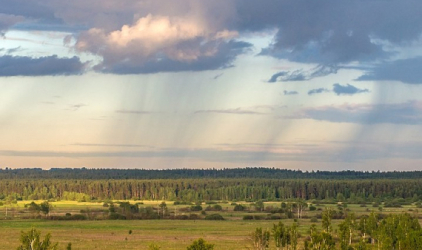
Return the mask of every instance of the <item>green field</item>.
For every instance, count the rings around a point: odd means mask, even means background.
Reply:
[[[35,228],[44,233],[51,233],[53,242],[59,242],[60,249],[64,249],[68,242],[72,242],[72,249],[147,249],[151,243],[157,244],[164,249],[184,249],[198,238],[203,238],[209,242],[215,244],[215,249],[247,249],[251,246],[248,238],[251,232],[259,227],[271,229],[273,224],[280,220],[242,220],[244,215],[258,215],[263,217],[271,214],[267,211],[259,212],[254,210],[250,203],[243,203],[250,211],[235,212],[231,203],[218,203],[223,207],[222,211],[205,213],[218,213],[225,217],[225,221],[211,221],[203,220],[204,215],[199,212],[187,212],[188,205],[173,205],[173,202],[167,202],[168,206],[167,214],[196,214],[202,219],[192,220],[174,220],[168,219],[146,220],[95,220],[73,221],[56,221],[45,219],[42,214],[40,219],[29,219],[32,215],[25,206],[31,201],[20,201],[16,204],[0,207],[0,237],[3,241],[0,245],[0,250],[15,249],[19,244],[20,232]],[[65,201],[51,202],[53,207],[50,216],[62,216],[66,213],[76,214],[84,210],[107,210],[102,203],[96,203]],[[310,218],[317,216],[321,211],[327,207],[338,209],[337,204],[317,205],[318,210],[314,211],[305,210],[303,214],[305,218],[297,220],[300,234],[307,235],[311,223]],[[348,212],[354,212],[357,216],[379,210],[369,204],[366,208],[356,204],[347,204]],[[415,206],[411,205],[398,208],[384,208],[382,214],[407,212],[419,217],[418,211]],[[157,209],[161,201],[143,201],[141,206],[151,206]],[[280,207],[281,202],[266,202],[265,207]],[[284,224],[289,225],[293,223],[294,219],[282,219]],[[333,220],[334,229],[338,223],[337,219]],[[5,219],[7,207],[8,219]],[[314,224],[320,225],[320,220]],[[202,204],[204,208],[208,205]]]

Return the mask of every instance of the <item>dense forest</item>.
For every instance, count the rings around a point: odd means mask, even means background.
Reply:
[[[415,202],[422,198],[422,179],[382,180],[340,180],[292,179],[283,180],[265,179],[182,179],[172,180],[168,179],[156,180],[96,180],[74,179],[22,179],[0,180],[0,199],[19,200],[41,200],[53,199],[86,201],[93,200],[181,200],[189,201],[208,200],[243,200],[250,201],[265,200],[272,201],[289,199],[322,200],[333,199],[340,201],[358,202],[367,201],[381,201],[395,199],[410,199]]]
[[[269,168],[248,168],[226,169],[176,169],[158,170],[136,169],[94,169],[80,168],[76,169],[66,168],[53,168],[49,170],[43,170],[39,168],[25,169],[0,169],[0,179],[95,179],[99,180],[108,179],[187,179],[214,178],[222,179],[243,178],[285,179],[382,179],[418,179],[422,178],[422,171],[369,172],[351,171],[306,171]]]

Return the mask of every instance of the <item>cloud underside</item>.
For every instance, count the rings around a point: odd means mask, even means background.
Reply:
[[[309,119],[339,123],[349,123],[372,124],[398,124],[417,125],[422,124],[422,102],[414,101],[396,104],[381,104],[377,105],[365,104],[346,104],[338,106],[327,106],[312,108],[305,108],[290,116],[282,117],[289,119]]]
[[[215,70],[228,68],[234,66],[232,63],[237,56],[241,54],[251,46],[249,43],[231,41],[227,43],[221,44],[218,47],[215,54],[209,56],[205,55],[198,56],[195,60],[186,62],[174,60],[165,56],[161,57],[159,54],[153,56],[144,62],[137,62],[139,58],[134,56],[130,56],[115,63],[108,63],[104,62],[95,66],[94,69],[101,72],[119,74],[139,74],[146,73],[169,72]]]
[[[366,93],[370,91],[367,89],[360,89],[354,86],[349,84],[345,85],[341,85],[337,83],[333,85],[333,92],[338,95],[352,95],[362,93]]]
[[[312,95],[326,93],[331,91],[325,88],[316,88],[318,89],[313,89],[308,91],[308,95]]]
[[[79,74],[83,72],[85,66],[78,57],[68,58],[59,58],[56,56],[41,57],[37,58],[27,57],[21,57],[7,56],[0,56],[0,76],[33,76],[56,75],[68,75]]]
[[[360,89],[354,86],[349,84],[343,85],[336,83],[337,84],[333,84],[333,86],[332,90],[330,90],[326,88],[322,88],[312,89],[308,91],[308,95],[315,95],[319,94],[332,92],[336,94],[337,95],[349,95],[349,96],[362,93],[369,93],[369,90],[367,89]]]
[[[365,74],[359,77],[357,80],[362,81],[400,81],[404,83],[411,84],[422,84],[422,57],[416,57],[414,58],[406,59],[389,62],[382,64],[376,66]]]
[[[414,0],[396,1],[339,1],[331,0],[320,2],[281,0],[266,0],[258,2],[251,1],[241,1],[240,12],[242,28],[247,29],[259,30],[272,25],[279,29],[272,45],[262,52],[274,56],[300,62],[309,62],[321,64],[335,64],[366,60],[388,56],[389,54],[377,40],[387,41],[393,44],[397,44],[418,39],[422,32],[422,17],[418,10],[422,8],[422,3]]]

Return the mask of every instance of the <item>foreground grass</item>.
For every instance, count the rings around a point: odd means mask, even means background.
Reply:
[[[2,241],[0,248],[5,250],[14,249],[18,246],[20,231],[26,231],[33,227],[39,230],[44,234],[48,232],[52,233],[52,240],[59,243],[63,250],[68,242],[72,242],[72,249],[148,249],[148,245],[152,243],[156,243],[164,249],[184,249],[195,240],[201,237],[215,245],[215,249],[247,249],[249,245],[247,237],[256,227],[271,228],[274,221],[253,221],[249,222],[241,221],[202,221],[153,220],[119,221],[52,221],[30,220],[20,220],[16,221],[0,221],[0,238]],[[129,235],[129,230],[133,231]]]
[[[68,242],[72,242],[72,249],[147,249],[151,243],[158,244],[163,249],[184,249],[199,237],[215,245],[215,250],[222,249],[226,250],[235,249],[251,249],[248,237],[256,228],[261,227],[269,230],[279,220],[242,220],[243,216],[249,214],[249,211],[233,212],[233,206],[228,203],[220,203],[224,210],[217,212],[227,220],[223,221],[189,220],[102,220],[80,221],[55,221],[39,219],[21,219],[31,215],[25,207],[31,201],[21,201],[12,205],[0,207],[0,250],[16,249],[19,244],[20,231],[27,231],[31,228],[36,228],[44,234],[51,233],[53,242],[59,242],[59,249],[64,249]],[[82,209],[108,209],[102,203],[66,201],[52,202],[53,208],[52,214],[62,216],[66,213],[78,214]],[[299,239],[301,243],[307,234],[311,223],[310,218],[318,215],[321,211],[305,211],[304,213],[308,218],[298,220],[299,232],[303,237]],[[377,210],[379,208],[361,206],[356,204],[349,204],[347,208],[358,216]],[[383,208],[383,214],[408,212],[418,216],[418,211],[414,205],[400,208]],[[179,210],[184,207],[190,207],[185,205],[174,206],[172,202],[167,202],[169,212],[186,213]],[[143,206],[151,206],[157,208],[161,201],[143,201]],[[332,208],[337,209],[337,204],[319,205],[318,209]],[[280,207],[280,202],[266,202],[266,206]],[[284,224],[289,225],[293,223],[293,219],[282,219]],[[252,214],[265,216],[268,212],[255,212]],[[339,220],[333,220],[333,229],[337,228]],[[11,220],[1,220],[5,217],[6,209]],[[249,210],[251,204],[243,203]],[[320,225],[320,220],[314,224]]]

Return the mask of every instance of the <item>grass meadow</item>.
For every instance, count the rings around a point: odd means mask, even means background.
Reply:
[[[234,212],[231,203],[218,203],[224,208],[218,212],[226,219],[223,221],[159,219],[155,220],[94,220],[72,221],[55,221],[42,218],[32,219],[25,205],[31,201],[20,201],[16,204],[0,207],[0,250],[16,249],[19,244],[20,232],[35,228],[41,231],[43,235],[51,233],[53,242],[59,242],[59,249],[65,249],[68,242],[72,242],[72,249],[100,249],[104,250],[125,249],[147,249],[152,242],[164,249],[184,249],[199,237],[215,245],[215,249],[249,249],[251,245],[248,238],[251,232],[260,227],[269,229],[280,220],[243,220],[243,216],[250,214],[266,216],[269,212],[255,212],[250,204],[244,203],[251,211]],[[50,215],[63,215],[67,213],[75,214],[88,209],[96,210],[105,209],[102,203],[79,202],[69,201],[50,202],[54,206]],[[306,236],[311,224],[316,224],[320,227],[320,220],[313,223],[309,219],[314,217],[326,207],[338,208],[336,204],[319,205],[316,211],[307,211],[303,214],[305,218],[296,220],[299,225],[299,232]],[[396,208],[383,208],[381,213],[396,213],[407,212],[419,217],[419,211],[412,205]],[[358,216],[363,214],[367,214],[371,211],[378,211],[378,209],[370,206],[366,207],[356,204],[348,204],[347,209]],[[191,213],[186,211],[186,205],[173,205],[173,202],[167,202],[168,213]],[[158,207],[161,201],[143,201],[142,206]],[[266,202],[265,206],[280,207],[280,202]],[[292,219],[282,219],[283,223],[289,225],[295,221]],[[336,228],[338,222],[333,219],[333,227]]]

